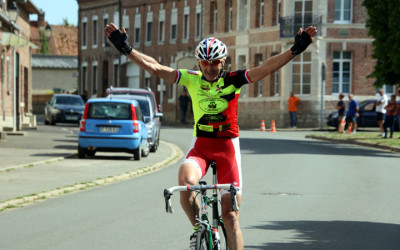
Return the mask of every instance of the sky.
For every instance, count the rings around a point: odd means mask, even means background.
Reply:
[[[77,26],[78,18],[78,5],[77,0],[31,0],[35,5],[38,9],[42,9],[45,13],[45,21],[49,22],[50,25],[59,25],[63,24],[64,18],[67,18],[68,22],[73,25]],[[37,17],[31,17],[31,20],[37,20]],[[38,15],[33,15],[36,16]]]

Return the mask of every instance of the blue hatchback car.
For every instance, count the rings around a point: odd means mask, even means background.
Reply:
[[[142,112],[137,101],[133,100],[111,99],[101,98],[97,99],[90,99],[86,104],[83,116],[80,125],[80,130],[78,134],[78,154],[79,158],[84,158],[87,156],[94,156],[96,152],[102,151],[105,152],[123,152],[132,153],[135,160],[140,160],[141,156],[146,157],[149,153],[149,149],[148,136]]]

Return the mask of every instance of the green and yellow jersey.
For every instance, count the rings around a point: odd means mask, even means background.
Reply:
[[[246,70],[241,70],[230,72],[223,72],[217,81],[211,83],[204,79],[202,72],[198,71],[184,70],[177,70],[177,77],[175,83],[182,84],[187,88],[192,100],[192,104],[194,116],[194,136],[215,138],[218,137],[234,138],[239,136],[239,131],[237,119],[238,100],[240,92],[240,88],[245,84],[251,83]]]

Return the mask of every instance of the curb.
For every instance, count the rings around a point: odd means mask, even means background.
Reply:
[[[11,170],[18,169],[22,168],[31,167],[42,164],[55,162],[60,161],[61,161],[67,158],[73,157],[77,154],[75,153],[71,154],[70,154],[63,156],[54,158],[40,161],[29,163],[25,163],[20,165],[12,166],[8,167],[4,169],[0,169],[0,173],[5,172],[7,172]]]
[[[159,141],[170,147],[172,151],[171,155],[165,159],[153,165],[144,166],[144,167],[111,177],[107,177],[102,179],[98,179],[85,183],[75,184],[49,191],[42,192],[38,194],[24,196],[2,202],[0,202],[0,212],[1,212],[7,209],[11,209],[25,206],[51,198],[74,192],[85,190],[91,188],[100,186],[116,182],[130,179],[157,171],[166,167],[170,166],[184,156],[183,151],[179,147],[174,144],[163,141]]]
[[[305,138],[321,140],[334,142],[339,143],[349,144],[362,146],[367,147],[372,147],[378,149],[386,150],[398,153],[400,153],[400,148],[392,147],[389,146],[376,144],[361,142],[354,140],[342,140],[338,139],[328,138],[321,136],[312,136],[306,135]]]

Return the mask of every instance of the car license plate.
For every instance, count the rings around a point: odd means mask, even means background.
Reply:
[[[100,127],[100,132],[109,133],[117,133],[119,130],[119,128],[117,127]]]
[[[67,120],[78,120],[78,116],[74,116],[66,115],[65,118]]]

